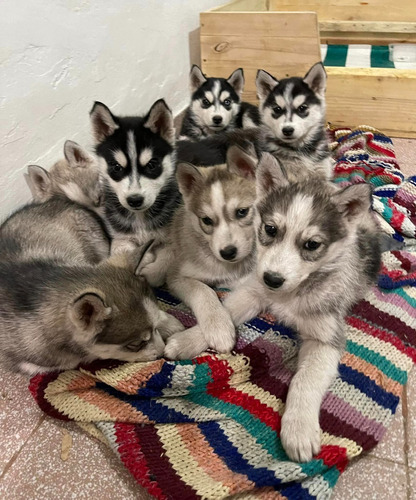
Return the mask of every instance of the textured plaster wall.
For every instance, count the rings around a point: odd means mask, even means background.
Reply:
[[[0,219],[29,199],[29,191],[22,175],[28,164],[35,163],[47,167],[62,155],[63,142],[68,138],[87,146],[91,144],[88,114],[94,100],[101,100],[119,114],[145,113],[156,99],[164,97],[175,113],[184,108],[188,100],[188,74],[191,60],[189,39],[195,39],[195,31],[199,25],[199,12],[223,4],[224,0],[3,0],[0,29]]]

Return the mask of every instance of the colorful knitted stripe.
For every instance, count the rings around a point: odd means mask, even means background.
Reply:
[[[348,67],[361,68],[386,68],[409,69],[416,69],[415,55],[416,51],[416,46],[412,55],[408,52],[411,47],[406,47],[406,51],[399,45],[393,46],[390,50],[388,45],[375,45],[363,44],[341,45],[327,45],[321,44],[321,56],[324,66]]]
[[[342,186],[356,183],[367,182],[374,186],[373,208],[379,216],[383,230],[399,241],[404,241],[408,238],[416,239],[416,175],[406,179],[400,171],[394,153],[391,139],[375,129],[367,126],[361,126],[354,129],[332,129],[330,133],[333,141],[332,147],[336,163],[334,174],[334,181]]]
[[[297,349],[294,333],[265,314],[240,327],[236,351],[231,355],[202,355],[191,361],[174,362],[162,360],[146,363],[99,362],[76,370],[32,378],[30,389],[42,409],[55,417],[93,424],[95,433],[100,432],[141,485],[157,498],[224,498],[232,494],[255,495],[260,498],[323,498],[330,492],[350,459],[372,448],[381,440],[396,409],[403,387],[416,356],[415,306],[416,300],[416,255],[405,252],[384,253],[382,282],[388,279],[389,289],[374,288],[347,318],[347,344],[337,377],[324,399],[321,410],[322,450],[310,463],[300,464],[289,462],[279,439],[280,424],[289,383],[295,369]],[[162,308],[189,324],[194,321],[188,309],[161,289],[157,294]]]

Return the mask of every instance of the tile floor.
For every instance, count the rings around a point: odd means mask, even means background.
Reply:
[[[58,422],[43,415],[34,402],[27,389],[27,380],[21,376],[8,374],[0,368],[0,500],[52,500],[87,499],[115,500],[146,499],[150,498],[133,480],[111,451],[106,446],[84,434],[75,424]],[[333,495],[333,500],[368,500],[372,499],[395,500],[416,500],[416,370],[413,370],[406,388],[400,408],[382,443],[368,455],[352,464],[341,477]],[[416,174],[416,140],[399,139],[394,141],[397,155],[402,169],[406,175]],[[73,438],[69,454],[65,456],[62,444]]]

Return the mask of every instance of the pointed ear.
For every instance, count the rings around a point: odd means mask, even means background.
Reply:
[[[103,142],[106,138],[112,135],[119,128],[119,124],[117,122],[117,118],[112,114],[110,110],[107,106],[100,102],[96,101],[90,113],[90,117],[92,125],[93,133],[94,138],[97,143]]]
[[[118,253],[111,256],[102,263],[104,264],[108,264],[114,267],[116,267],[130,271],[133,274],[138,274],[141,264],[146,254],[152,250],[153,248],[155,240],[151,240],[143,245],[137,247],[137,250],[127,250],[123,252]]]
[[[87,290],[77,296],[74,301],[70,306],[69,313],[69,318],[76,328],[77,331],[81,333],[79,340],[89,341],[96,335],[101,332],[104,326],[104,321],[112,316],[112,308],[105,305],[105,301],[100,292]]]
[[[177,165],[176,176],[180,192],[181,192],[184,198],[188,198],[191,193],[199,186],[203,183],[203,176],[199,169],[191,164],[187,163],[181,163]]]
[[[332,195],[332,199],[343,216],[349,221],[353,221],[357,219],[361,219],[362,216],[370,211],[371,207],[372,195],[373,190],[371,185],[366,183],[362,183],[360,184],[355,184],[347,187],[339,191],[337,191]]]
[[[262,197],[270,193],[274,189],[284,186],[288,186],[289,182],[284,167],[274,156],[269,153],[263,153],[257,168],[256,174],[257,186],[257,191],[258,197]]]
[[[160,99],[154,103],[145,119],[144,126],[150,129],[154,133],[159,135],[171,145],[173,146],[175,142],[175,130],[172,112],[163,99]]]
[[[32,195],[34,201],[42,202],[46,201],[50,198],[51,194],[51,180],[49,174],[46,170],[39,166],[34,165],[30,165],[27,169],[27,174],[23,174],[28,185]]]
[[[191,94],[193,94],[206,80],[206,78],[199,67],[198,66],[194,64],[191,69],[190,74],[190,80],[189,82]]]
[[[325,96],[327,75],[324,67],[322,63],[323,62],[319,62],[314,65],[310,69],[305,76],[303,80],[313,91],[322,97]]]
[[[226,160],[228,169],[230,172],[245,178],[248,179],[255,179],[256,175],[256,168],[258,163],[258,159],[250,155],[238,146],[234,145],[228,148],[227,155],[227,160]]]
[[[227,81],[234,89],[240,97],[242,93],[244,88],[244,73],[242,68],[239,68],[233,72],[227,80]]]
[[[93,156],[85,149],[75,142],[67,140],[64,145],[64,154],[65,158],[71,167],[77,168],[78,167],[85,167],[89,165],[94,162]]]
[[[267,72],[263,70],[258,70],[256,78],[256,83],[257,95],[261,102],[264,102],[268,96],[276,86],[279,82],[271,75]]]

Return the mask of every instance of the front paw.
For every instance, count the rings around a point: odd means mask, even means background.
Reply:
[[[229,315],[225,314],[213,318],[202,326],[203,334],[207,342],[208,346],[220,353],[229,353],[234,347],[236,340],[236,334],[235,327]]]
[[[191,359],[207,349],[208,345],[198,326],[196,326],[175,334],[167,340],[167,343],[164,352],[164,356],[170,359],[177,360]]]
[[[280,438],[286,453],[291,460],[298,462],[307,462],[311,460],[313,456],[319,453],[321,446],[321,436],[319,420],[310,416],[301,415],[299,412],[285,412],[282,418]]]
[[[161,320],[157,327],[163,339],[165,340],[174,334],[183,331],[185,328],[181,322],[173,316],[165,312],[161,311]]]

